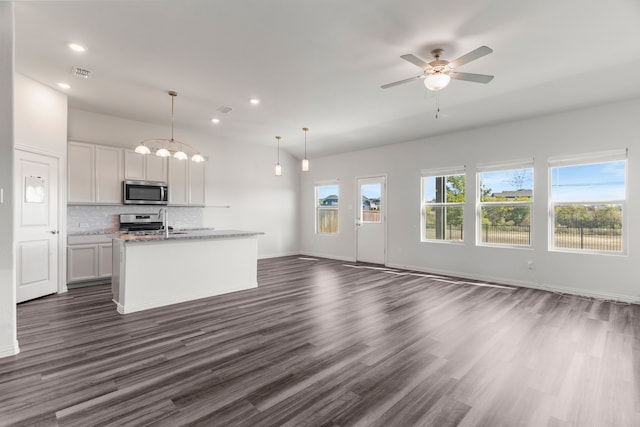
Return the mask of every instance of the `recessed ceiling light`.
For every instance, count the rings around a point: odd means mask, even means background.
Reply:
[[[260,102],[260,100],[256,98],[251,98],[250,97],[249,102],[254,105],[258,105]]]
[[[217,124],[220,122],[220,119],[216,118],[212,118],[211,121],[212,123]]]
[[[57,85],[61,88],[66,89],[70,89],[70,85],[69,84],[60,82],[61,83],[57,83]]]
[[[86,47],[76,43],[69,43],[68,46],[71,49],[76,52],[84,52],[86,51]]]

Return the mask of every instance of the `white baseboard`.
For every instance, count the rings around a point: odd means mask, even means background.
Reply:
[[[258,259],[264,259],[277,258],[282,257],[299,255],[300,254],[299,250],[294,252],[288,252],[273,254],[260,254],[258,255]]]
[[[300,255],[312,257],[324,258],[342,261],[349,262],[356,262],[356,259],[353,257],[342,257],[329,254],[318,253],[314,252],[303,251],[298,254]]]
[[[474,280],[486,281],[499,284],[530,288],[574,295],[621,302],[639,304],[640,300],[637,296],[604,292],[600,292],[581,288],[565,287],[552,284],[539,283],[531,281],[515,280],[497,276],[479,275],[453,271],[429,268],[428,269],[418,266],[394,264],[387,264],[387,267],[400,269],[411,270],[422,272],[469,279]]]
[[[0,358],[8,357],[16,355],[20,352],[20,351],[17,339],[16,341],[15,339],[13,345],[10,345],[5,347],[1,347],[0,350]]]
[[[147,300],[143,303],[123,305],[116,302],[116,309],[119,314],[127,314],[145,310],[163,307],[170,305],[176,304],[219,295],[256,288],[258,286],[257,282],[252,284],[245,284],[245,283],[230,285],[223,288],[217,288],[213,290],[207,290],[203,292],[199,292],[188,294],[184,294],[177,296],[173,296],[169,298],[152,298]]]

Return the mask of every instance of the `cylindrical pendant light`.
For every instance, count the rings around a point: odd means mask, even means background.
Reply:
[[[277,144],[277,162],[275,166],[275,175],[277,176],[281,176],[282,174],[282,167],[279,161],[279,147],[281,136],[276,136]]]
[[[309,170],[309,161],[307,157],[307,134],[308,128],[305,127],[301,129],[305,132],[305,134],[304,157],[302,161],[302,171],[304,172],[308,172]]]

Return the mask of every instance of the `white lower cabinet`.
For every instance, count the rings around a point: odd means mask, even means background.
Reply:
[[[101,278],[110,278],[112,275],[112,244],[110,243],[98,244],[98,276]]]
[[[109,279],[112,274],[112,240],[110,235],[79,235],[75,236],[68,236],[67,257],[67,283],[75,283]]]

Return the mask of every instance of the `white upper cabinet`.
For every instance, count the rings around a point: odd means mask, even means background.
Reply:
[[[146,179],[150,181],[154,181],[167,182],[168,180],[167,159],[153,155],[145,155],[146,163]]]
[[[124,151],[120,148],[76,142],[68,142],[68,204],[121,204],[121,189],[123,177],[122,158]]]
[[[206,179],[205,174],[206,162],[198,163],[188,160],[179,160],[172,157],[164,158],[153,155],[140,155],[129,149],[78,142],[68,142],[68,204],[122,204],[122,183],[123,179],[167,182],[169,189],[169,205],[182,206],[204,206],[206,202]]]
[[[94,162],[95,146],[91,144],[68,142],[68,156],[67,160],[68,166],[68,203],[95,203],[95,185]]]
[[[189,190],[189,205],[195,205],[204,206],[206,202],[205,168],[206,162],[202,162],[198,163],[194,162],[189,162],[189,181],[190,185]]]
[[[125,152],[125,179],[132,180],[143,180],[164,182],[168,182],[167,165],[167,159],[153,155],[144,155],[136,153],[132,150],[127,149]]]
[[[122,202],[123,158],[123,150],[119,148],[95,145],[95,201],[99,204],[119,204]]]
[[[206,201],[205,196],[206,191],[205,182],[205,168],[206,162],[197,163],[189,160],[179,160],[174,158],[170,158],[169,163],[169,179],[168,183],[169,189],[169,205],[204,206]]]

